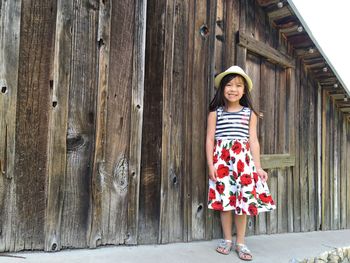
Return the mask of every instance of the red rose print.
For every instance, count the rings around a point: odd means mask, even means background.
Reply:
[[[221,202],[217,201],[213,203],[212,204],[212,208],[215,210],[223,210],[223,207]]]
[[[221,154],[220,158],[226,162],[227,162],[231,159],[230,158],[229,150],[228,150],[224,148],[223,148],[221,152]]]
[[[236,201],[237,199],[235,195],[231,195],[229,198],[230,202],[229,201],[230,206],[236,206]]]
[[[241,210],[241,208],[240,207],[236,207],[236,213],[239,214],[240,214]]]
[[[209,201],[215,199],[216,197],[215,190],[211,188],[210,187],[209,194],[209,199],[208,197]]]
[[[240,159],[237,164],[237,167],[238,173],[242,173],[244,170],[244,164]]]
[[[259,194],[259,197],[262,202],[266,203],[270,203],[272,200],[272,198],[270,194],[269,196],[265,193],[261,193],[263,194]]]
[[[256,188],[254,187],[252,192],[251,193],[255,198],[256,196]]]
[[[235,157],[231,157],[231,161],[233,165],[235,162]]]
[[[213,160],[213,164],[216,164],[218,161],[218,156],[216,155],[214,155]]]
[[[250,146],[249,142],[245,142],[245,146],[247,151],[249,151],[250,150]]]
[[[274,205],[275,203],[272,199],[272,197],[270,203],[272,205]]]
[[[255,184],[258,182],[258,178],[259,178],[257,173],[254,172],[253,175],[254,180]]]
[[[224,183],[220,182],[217,182],[216,187],[216,189],[220,195],[221,194],[224,192],[225,187]]]
[[[228,176],[229,172],[229,168],[223,164],[221,164],[218,166],[217,173],[219,178],[224,178],[222,177]]]
[[[248,212],[249,211],[251,215],[257,215],[258,211],[256,206],[254,204],[250,204],[248,208]]]
[[[233,176],[236,181],[238,179],[238,175],[234,170],[233,172]]]
[[[221,142],[223,141],[219,140],[218,139],[217,143],[219,147],[221,146]]]
[[[239,201],[241,201],[242,197],[242,192],[240,192],[238,198]]]
[[[241,152],[242,148],[242,146],[240,142],[236,141],[235,141],[232,147],[232,151],[236,154],[239,154]]]
[[[241,177],[241,185],[247,186],[248,185],[252,183],[252,179],[250,175],[248,174],[243,174]]]
[[[245,161],[248,166],[249,166],[250,160],[249,156],[247,155],[249,154],[246,154]]]

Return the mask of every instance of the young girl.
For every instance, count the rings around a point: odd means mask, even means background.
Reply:
[[[209,209],[219,210],[224,238],[219,244],[215,251],[227,255],[233,247],[241,260],[252,260],[252,254],[245,244],[246,219],[247,215],[256,215],[261,212],[274,210],[275,206],[266,183],[269,175],[261,168],[260,159],[260,148],[257,136],[257,119],[259,114],[253,109],[250,92],[253,86],[252,82],[248,75],[238,66],[233,66],[215,77],[216,94],[210,104],[209,109],[206,144],[206,152],[209,171],[209,184],[208,205]],[[232,244],[232,211],[234,211],[236,231],[236,244]]]

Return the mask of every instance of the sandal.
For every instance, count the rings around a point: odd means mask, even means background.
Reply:
[[[250,261],[252,260],[252,256],[251,252],[245,244],[241,244],[237,243],[235,246],[235,251],[236,251],[238,256],[241,260]]]
[[[216,249],[217,252],[221,254],[228,255],[232,249],[232,240],[226,240],[222,239],[219,244],[217,248]]]

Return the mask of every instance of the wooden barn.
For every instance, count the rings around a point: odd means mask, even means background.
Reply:
[[[110,244],[150,244],[212,239],[222,237],[218,214],[207,209],[207,176],[205,154],[206,120],[209,102],[215,93],[213,82],[215,74],[234,64],[242,66],[254,80],[253,100],[265,117],[258,122],[263,166],[270,173],[269,185],[277,205],[275,212],[248,219],[248,235],[350,228],[350,92],[308,31],[292,5],[285,0],[132,0],[128,1],[112,0],[0,0],[0,251],[40,250],[55,251],[67,248],[89,248]]]

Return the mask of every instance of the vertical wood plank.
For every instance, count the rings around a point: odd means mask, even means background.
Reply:
[[[55,48],[54,52],[52,96],[50,100],[50,114],[48,151],[48,165],[47,196],[46,194],[47,204],[45,214],[45,251],[56,251],[61,249],[61,226],[66,174],[67,136],[67,127],[71,68],[72,36],[70,31],[72,24],[72,3],[59,0],[57,4],[56,30],[55,39]]]
[[[257,56],[250,53],[248,53],[247,56],[247,67],[246,71],[249,76],[251,77],[253,84],[253,88],[251,93],[254,107],[258,110],[259,110],[259,106],[260,86],[260,57]],[[252,235],[258,231],[256,228],[257,224],[256,223],[257,217],[248,217],[247,226],[247,235]],[[257,121],[260,123],[260,120]]]
[[[146,40],[144,95],[143,134],[142,138],[141,171],[140,194],[139,227],[138,244],[154,243],[158,242],[159,229],[160,205],[161,162],[162,124],[162,107],[163,91],[162,87],[164,74],[164,20],[158,18],[165,16],[165,1],[149,1],[147,4],[147,17]]]
[[[48,119],[48,111],[51,104],[50,93],[50,72],[52,45],[54,36],[55,10],[56,2],[51,0],[39,1],[32,0],[22,2],[18,78],[18,85],[16,119],[16,150],[14,174],[16,174],[15,180],[16,190],[16,236],[21,237],[17,239],[14,250],[30,249],[42,249],[44,245],[45,201],[45,189],[47,165]]]
[[[138,1],[135,1],[135,20],[134,33],[133,62],[132,88],[131,97],[131,113],[130,117],[131,126],[129,160],[129,170],[128,209],[128,229],[127,238],[125,242],[127,244],[137,244],[138,233],[139,196],[140,175],[141,155],[142,126],[144,87],[145,58],[146,28],[146,16],[147,0],[142,0]]]
[[[300,206],[301,208],[300,199],[300,177],[299,168],[300,156],[299,152],[300,140],[300,121],[299,123],[301,113],[300,110],[300,102],[301,104],[300,97],[301,90],[300,83],[300,72],[302,69],[302,64],[300,59],[298,59],[296,65],[295,73],[294,77],[295,81],[295,105],[293,114],[295,116],[293,125],[295,126],[295,148],[296,164],[293,170],[293,204],[294,210],[293,224],[294,232],[299,232],[301,229],[301,213]]]
[[[102,232],[103,217],[108,217],[108,215],[103,214],[102,209],[106,200],[103,200],[103,177],[104,175],[101,169],[104,165],[106,158],[105,154],[107,131],[107,98],[109,83],[110,45],[111,23],[111,1],[100,1],[99,4],[98,27],[97,37],[98,43],[98,48],[97,52],[98,58],[98,70],[96,111],[95,148],[93,159],[92,176],[91,180],[90,211],[91,215],[87,234],[88,244],[90,248],[94,248],[102,244],[105,240]]]
[[[339,228],[342,229],[346,229],[347,203],[350,200],[347,200],[347,175],[346,164],[348,161],[346,154],[346,148],[347,144],[346,139],[346,120],[343,115],[344,114],[341,114],[339,120],[339,130],[340,136],[339,140],[340,148],[340,202],[339,200],[340,206],[340,219]]]
[[[350,168],[350,159],[350,121],[347,121],[346,126],[346,150],[346,161],[347,159],[346,166],[347,175],[346,173],[347,182],[346,184],[347,192],[347,198],[346,219],[346,224],[347,228],[350,228],[350,186],[350,178],[349,174]]]
[[[322,218],[322,165],[322,139],[323,141],[322,132],[323,127],[322,112],[322,91],[321,86],[322,85],[318,84],[317,93],[317,195],[316,199],[317,205],[317,213],[316,226],[316,230],[321,230]]]
[[[308,180],[309,176],[308,165],[308,152],[309,144],[308,146],[309,134],[309,119],[304,117],[310,110],[309,105],[310,87],[308,86],[306,69],[303,67],[301,68],[300,85],[300,104],[299,109],[300,113],[299,120],[301,126],[299,130],[299,135],[300,145],[299,149],[300,161],[299,171],[300,177],[300,185],[301,219],[301,231],[305,231],[309,230],[309,216],[308,212],[310,208],[309,205],[308,193],[309,189]]]
[[[97,62],[96,49],[97,51],[97,35],[98,3],[85,0],[74,1],[72,6],[73,14],[72,18],[73,24],[71,28],[72,32],[71,74],[70,78],[69,97],[68,125],[67,130],[67,153],[66,174],[63,199],[64,199],[61,226],[61,245],[65,247],[86,247],[88,243],[87,237],[91,214],[89,209],[90,205],[91,184],[92,166],[94,146],[96,110],[95,107],[96,100],[97,74],[96,66]]]
[[[20,38],[21,2],[21,0],[14,1],[0,1],[0,36],[7,36],[0,38],[0,86],[1,90],[0,97],[0,211],[2,211],[0,215],[0,252],[7,251],[15,251],[15,239],[16,229],[13,225],[15,217],[12,217],[17,213],[15,205],[15,198],[16,198],[14,177],[15,163],[15,153],[16,109],[18,85],[19,52]]]
[[[205,69],[206,74],[204,83],[208,85],[204,86],[206,93],[205,116],[203,121],[206,124],[208,110],[207,109],[212,97],[214,96],[215,57],[215,35],[210,33],[207,37],[207,42],[206,47],[207,51],[206,54],[207,66]],[[204,176],[205,188],[205,193],[203,203],[203,211],[205,223],[205,234],[204,238],[208,240],[212,238],[213,232],[213,223],[211,219],[213,212],[208,209],[207,204],[207,192],[209,188],[208,172],[206,162],[206,158],[204,153],[202,157],[204,160],[204,165],[205,169],[203,169],[205,172]],[[206,21],[210,28],[215,28],[215,24],[217,13],[217,9],[216,7],[218,4],[217,0],[213,1],[207,1],[207,8],[209,12],[207,12]],[[206,136],[206,128],[204,131],[204,139]],[[205,139],[204,141],[204,152],[205,150]]]
[[[316,120],[317,93],[317,90],[314,84],[310,79],[310,76],[308,76],[308,88],[310,91],[308,98],[309,112],[308,110],[309,115],[308,122],[309,120],[308,127],[309,127],[308,132],[308,139],[307,146],[308,144],[307,155],[308,177],[308,201],[309,209],[304,213],[308,213],[309,221],[308,230],[312,231],[316,230],[316,223],[315,225],[317,210],[317,203],[315,202],[316,198],[316,185],[317,171],[315,167],[315,164],[317,156],[317,147],[316,149],[317,141],[317,137],[312,135],[317,131],[316,123],[315,118]]]
[[[192,63],[193,70],[191,78],[192,84],[192,106],[191,110],[192,122],[192,156],[191,160],[192,164],[192,202],[191,206],[192,216],[191,223],[192,221],[191,234],[193,240],[205,239],[206,235],[205,231],[206,227],[206,218],[209,214],[207,207],[207,191],[208,179],[205,168],[206,167],[205,150],[205,140],[206,128],[207,108],[209,97],[208,95],[213,86],[214,66],[214,52],[213,48],[215,34],[210,34],[203,36],[197,33],[204,24],[213,29],[215,28],[216,6],[216,1],[197,0],[194,6],[195,13],[193,18],[194,32],[193,30],[194,45],[191,47],[195,50]]]
[[[105,161],[99,164],[99,173],[101,178],[102,204],[101,210],[102,218],[101,230],[102,234],[102,244],[124,244],[128,238],[128,185],[135,179],[129,179],[131,169],[129,169],[129,155],[131,127],[131,107],[133,68],[133,62],[135,22],[135,1],[118,1],[116,2],[111,2],[111,13],[110,46],[108,76],[106,133],[105,150]]]
[[[330,145],[328,133],[327,128],[330,124],[330,119],[328,118],[330,109],[329,102],[329,97],[327,97],[325,89],[322,93],[323,100],[322,98],[323,103],[322,116],[322,230],[330,230],[330,214],[329,191],[329,149]]]
[[[289,140],[289,142],[286,146],[289,153],[295,156],[296,130],[295,124],[295,120],[296,96],[295,97],[297,86],[296,88],[295,75],[295,70],[290,68],[286,70],[286,106],[285,111],[286,116],[288,116],[287,120],[287,124],[286,136]],[[294,199],[293,170],[295,173],[295,169],[296,168],[292,167],[287,170],[287,204],[288,202],[287,210],[287,224],[288,232],[294,232]]]
[[[329,224],[330,229],[334,229],[334,199],[335,195],[334,190],[335,192],[334,185],[334,175],[335,177],[334,168],[334,150],[335,148],[333,144],[334,142],[334,106],[331,98],[327,98],[329,105],[329,111],[327,117],[329,119],[328,134],[328,144],[326,145],[329,145],[328,152],[328,159],[325,164],[328,164],[328,169],[329,173],[327,178],[329,185],[329,194],[328,198],[329,206],[329,212],[330,226]]]

